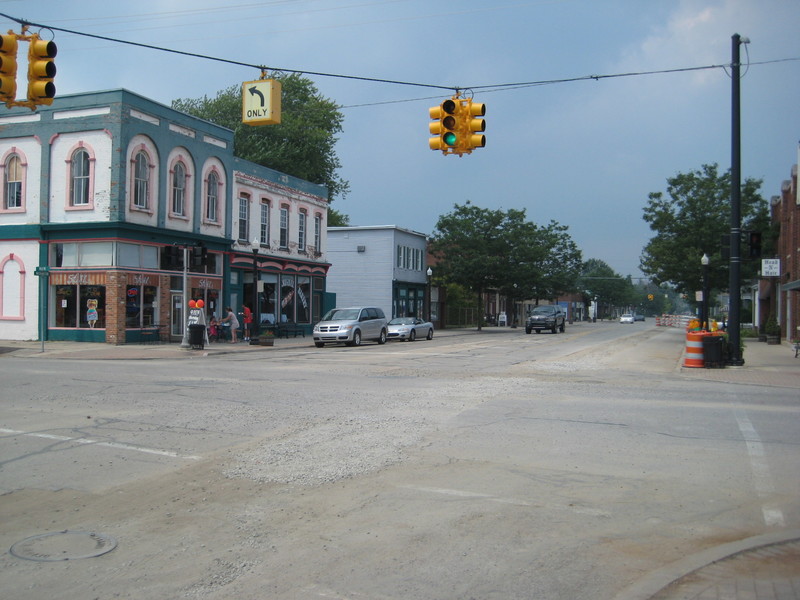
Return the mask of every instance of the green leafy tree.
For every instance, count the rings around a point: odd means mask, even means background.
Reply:
[[[242,103],[240,84],[220,91],[215,98],[177,99],[172,102],[173,108],[233,130],[235,153],[238,157],[311,182],[327,186],[331,198],[345,197],[349,189],[349,183],[338,176],[341,164],[335,152],[336,135],[342,131],[343,116],[334,102],[321,96],[312,81],[298,74],[282,74],[272,73],[271,77],[280,81],[282,86],[281,124],[256,127],[243,124],[241,119]],[[333,220],[341,219],[344,215],[332,213]]]
[[[727,289],[729,276],[726,262],[722,257],[722,240],[730,236],[730,172],[719,174],[717,164],[702,166],[700,170],[678,175],[667,180],[667,196],[660,192],[651,193],[643,217],[656,234],[643,249],[640,268],[657,284],[670,282],[680,291],[689,294],[702,288],[703,270],[700,261],[703,253],[710,257],[709,281],[712,289]],[[748,178],[741,185],[741,203],[742,229],[761,231],[765,240],[770,240],[768,205],[758,192],[762,181]],[[755,276],[757,265],[752,261],[742,263],[742,278]]]
[[[512,209],[507,211],[483,209],[468,202],[464,205],[455,205],[453,212],[439,217],[431,242],[431,252],[438,258],[439,275],[446,281],[458,283],[474,292],[478,306],[484,292],[490,289],[496,289],[513,301],[529,298],[554,298],[564,292],[573,290],[581,262],[580,252],[567,233],[567,228],[553,221],[544,228],[526,220],[525,211]]]
[[[617,273],[606,263],[599,259],[589,259],[582,265],[580,281],[588,302],[597,299],[601,319],[612,314],[614,309],[626,307],[635,303],[636,297],[630,276],[624,277]]]

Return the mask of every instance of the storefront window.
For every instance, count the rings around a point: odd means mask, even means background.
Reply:
[[[295,291],[295,280],[294,276],[287,276],[285,275],[281,277],[281,322],[294,322],[296,296]]]
[[[260,296],[260,300],[261,324],[276,324],[276,302],[277,280],[277,275],[271,274],[262,274],[261,278],[263,282],[263,292]]]
[[[297,304],[296,323],[310,323],[312,294],[311,293],[311,278],[304,276],[298,276],[297,293]]]
[[[133,328],[148,327],[157,324],[157,312],[158,288],[154,286],[128,286],[126,292],[126,328]]]
[[[105,300],[105,286],[97,285],[54,285],[55,297],[54,326],[62,328],[102,328],[106,327]]]

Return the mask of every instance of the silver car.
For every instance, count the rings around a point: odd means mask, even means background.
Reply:
[[[387,321],[382,309],[374,307],[348,307],[346,308],[335,308],[331,310],[314,326],[313,335],[315,346],[321,348],[327,343],[343,343],[349,346],[360,346],[363,340],[373,340],[385,345],[387,338]]]
[[[397,317],[388,322],[388,335],[389,339],[398,339],[410,341],[414,341],[419,337],[425,337],[428,341],[433,338],[433,324],[415,317]]]

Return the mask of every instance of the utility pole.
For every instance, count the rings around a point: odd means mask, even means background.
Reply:
[[[730,298],[729,303],[728,330],[730,349],[729,365],[741,367],[744,363],[740,350],[741,328],[740,318],[741,298],[741,146],[740,121],[740,45],[750,40],[735,33],[732,37],[732,110],[731,179],[730,255],[729,286]]]

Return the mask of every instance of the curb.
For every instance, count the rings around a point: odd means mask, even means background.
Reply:
[[[663,589],[689,574],[707,566],[733,556],[772,545],[785,543],[800,539],[800,530],[795,529],[768,533],[725,544],[711,548],[689,556],[651,572],[615,596],[613,600],[649,600]]]

